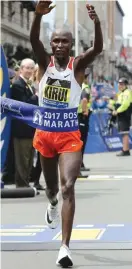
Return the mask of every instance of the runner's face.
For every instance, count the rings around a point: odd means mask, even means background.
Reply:
[[[64,59],[62,58],[67,59],[65,58],[69,57],[70,52],[72,45],[72,40],[68,34],[58,33],[59,34],[55,33],[57,34],[53,34],[51,41],[51,46],[54,56],[59,59]]]
[[[25,64],[27,65],[22,66],[20,72],[22,76],[26,79],[30,79],[31,76],[32,78],[33,73],[35,68],[33,64]]]

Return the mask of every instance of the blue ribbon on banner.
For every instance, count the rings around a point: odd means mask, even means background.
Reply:
[[[74,131],[78,130],[78,123],[77,108],[65,109],[59,109],[45,108],[14,100],[7,98],[1,97],[1,112],[16,119],[24,121],[26,123],[36,129],[38,129],[51,132],[67,132]]]
[[[1,116],[1,133],[0,131],[1,137],[0,147],[1,159],[1,169],[3,169],[6,158],[7,153],[8,149],[8,147],[10,140],[10,133],[11,121],[9,117],[6,117],[3,113]],[[4,97],[10,98],[10,83],[8,73],[8,66],[6,61],[6,57],[5,57],[3,48],[0,45],[0,84],[1,96],[6,96]]]

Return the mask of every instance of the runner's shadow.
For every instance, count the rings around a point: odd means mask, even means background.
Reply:
[[[131,266],[132,269],[132,260],[130,261],[124,260],[122,261],[118,259],[108,258],[110,257],[105,257],[101,256],[103,257],[93,254],[83,254],[74,252],[72,253],[76,255],[76,256],[80,256],[85,258],[84,259],[90,262],[91,262],[91,264],[83,265],[85,264],[76,265],[72,268],[74,268],[78,269],[76,268],[88,267],[86,268],[91,267],[89,268],[94,267],[103,267],[108,266],[106,267],[112,266],[114,268],[115,266],[120,268],[121,267]]]

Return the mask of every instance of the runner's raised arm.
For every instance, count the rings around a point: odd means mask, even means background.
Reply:
[[[92,63],[97,55],[98,55],[102,52],[103,46],[103,39],[102,32],[101,28],[100,21],[95,11],[93,6],[89,5],[86,5],[86,7],[88,11],[89,17],[94,21],[95,29],[95,37],[93,47],[90,48],[84,53],[78,57],[77,56],[76,63],[77,70],[83,70],[87,68],[88,64]]]
[[[40,27],[42,16],[47,14],[56,6],[51,6],[52,2],[53,1],[47,1],[43,0],[45,1],[39,1],[36,7],[36,9],[33,22],[32,25],[30,35],[30,40],[35,56],[37,59],[37,60],[39,67],[45,71],[50,61],[50,57],[43,45],[41,41],[40,40]]]

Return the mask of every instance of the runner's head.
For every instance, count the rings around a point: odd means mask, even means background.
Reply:
[[[50,42],[52,50],[52,51],[55,57],[59,59],[65,59],[69,57],[72,46],[72,36],[71,32],[66,31],[62,29],[63,30],[59,29],[61,30],[55,30],[57,31],[53,32],[51,39],[51,44]]]

